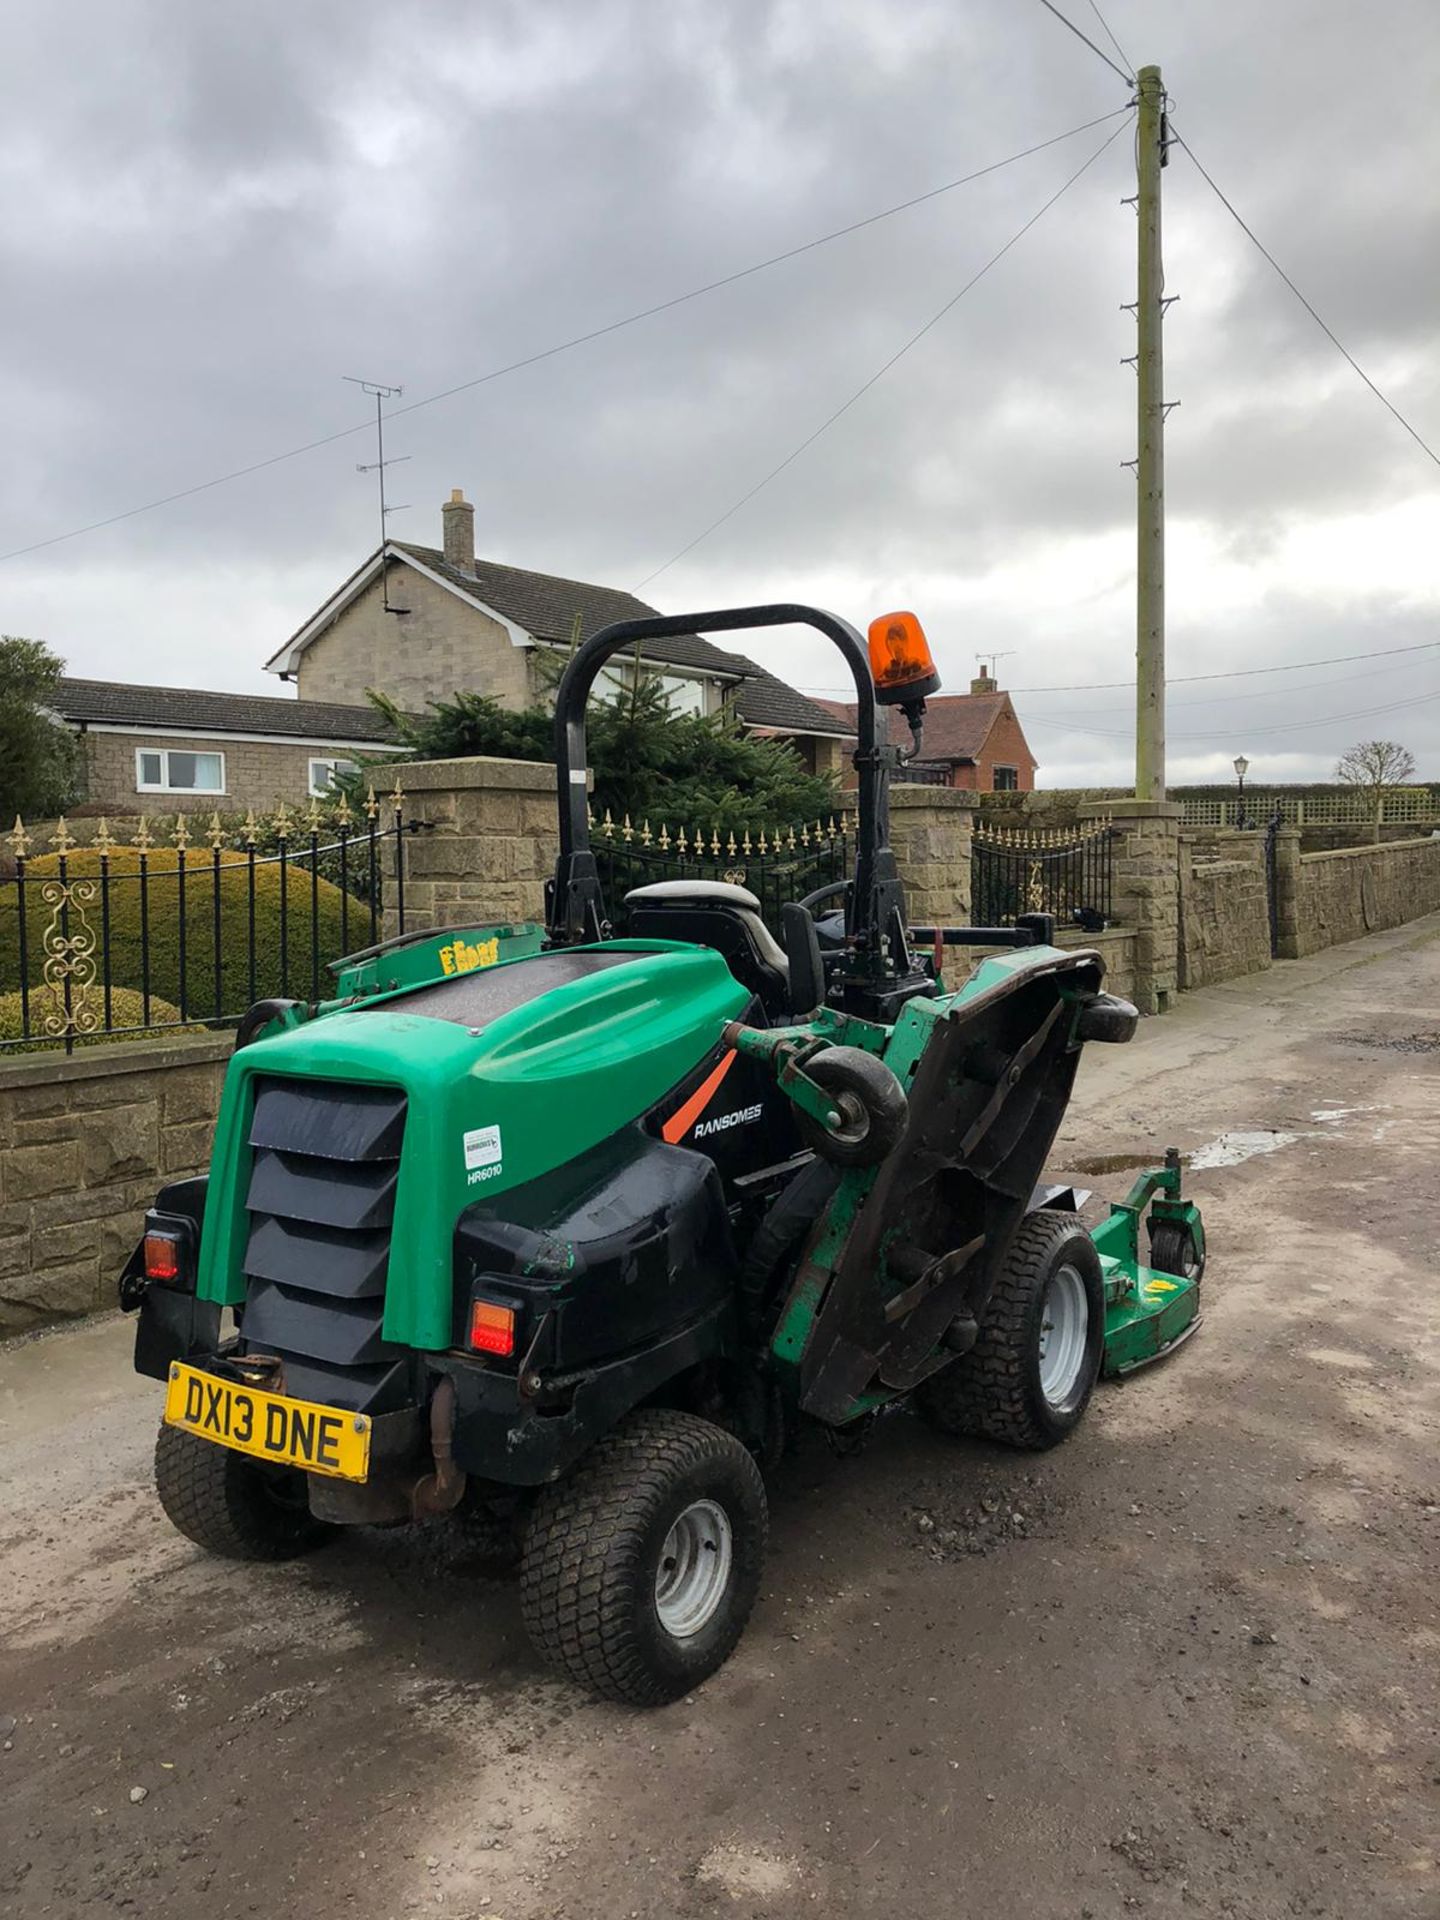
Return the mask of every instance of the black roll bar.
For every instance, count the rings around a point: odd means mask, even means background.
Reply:
[[[565,669],[556,696],[555,757],[559,782],[559,855],[547,915],[552,945],[602,939],[606,914],[589,841],[585,704],[603,663],[633,642],[712,632],[734,632],[801,623],[818,630],[836,646],[849,665],[857,696],[858,833],[854,883],[847,906],[847,933],[856,951],[868,959],[867,973],[894,978],[911,970],[906,949],[903,896],[888,842],[888,778],[901,761],[897,750],[877,740],[877,702],[865,645],[856,629],[835,614],[800,604],[777,604],[616,622],[596,632],[580,646]]]

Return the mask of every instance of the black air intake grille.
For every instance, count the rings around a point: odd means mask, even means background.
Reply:
[[[266,1077],[258,1080],[249,1139],[255,1153],[246,1203],[251,1221],[245,1258],[247,1292],[242,1338],[245,1350],[281,1356],[288,1393],[355,1410],[386,1411],[407,1398],[406,1354],[383,1341],[384,1290],[406,1107],[405,1095],[395,1089]]]

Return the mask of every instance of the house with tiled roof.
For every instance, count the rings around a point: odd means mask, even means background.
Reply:
[[[374,688],[413,712],[460,689],[490,694],[506,707],[518,710],[541,698],[549,682],[536,663],[614,621],[652,616],[656,610],[623,590],[500,564],[476,556],[473,508],[457,488],[442,509],[443,545],[438,549],[395,540],[376,550],[267,662],[267,670],[296,683],[302,702],[357,704]],[[729,702],[748,730],[789,739],[811,771],[839,771],[846,729],[842,721],[747,657],[716,646],[698,633],[645,642],[642,664],[660,675],[675,711],[709,715]],[[614,681],[630,670],[628,662],[616,662],[606,673]]]
[[[969,694],[934,696],[927,703],[922,750],[916,769],[944,784],[974,791],[1033,791],[1038,763],[1028,745],[1010,697],[982,664],[979,676],[972,679]],[[854,739],[855,705],[832,700],[816,702],[848,727]],[[908,725],[899,710],[888,710],[892,743],[907,748],[911,745]]]
[[[83,751],[82,801],[92,810],[118,816],[146,813],[264,811],[326,793],[336,773],[357,766],[363,756],[402,754],[382,717],[371,704],[354,705],[65,677],[52,701],[53,709],[81,739]]]

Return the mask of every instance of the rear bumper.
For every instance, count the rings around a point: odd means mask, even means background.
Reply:
[[[641,1351],[546,1383],[537,1399],[522,1398],[517,1378],[458,1354],[424,1353],[424,1377],[450,1376],[456,1387],[454,1457],[459,1468],[478,1479],[513,1487],[539,1486],[554,1481],[628,1412],[691,1367],[731,1350],[734,1318],[728,1302]],[[221,1308],[186,1293],[151,1284],[139,1302],[135,1352],[135,1370],[151,1378],[166,1380],[171,1362],[184,1361],[230,1376],[232,1369],[220,1349]],[[394,1469],[429,1456],[422,1439],[422,1401],[376,1418],[377,1460]],[[333,1487],[324,1494],[327,1518],[340,1518],[340,1495]],[[387,1444],[377,1446],[383,1426]]]

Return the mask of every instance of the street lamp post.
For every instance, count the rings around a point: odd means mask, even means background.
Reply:
[[[1244,779],[1250,763],[1242,753],[1236,757],[1233,763],[1237,777],[1237,806],[1236,823],[1237,829],[1243,829],[1245,824],[1244,797]]]

